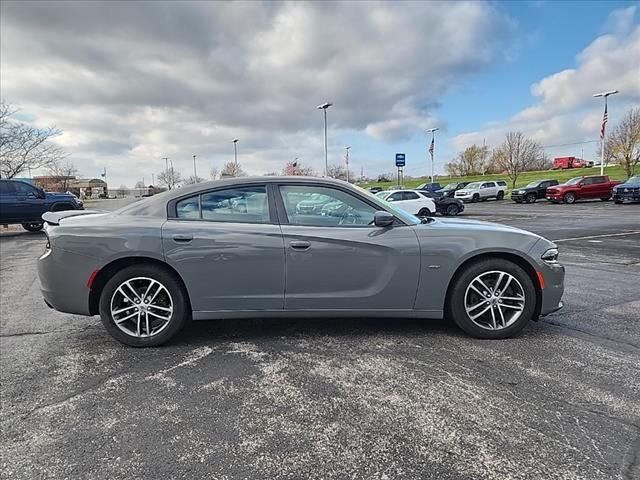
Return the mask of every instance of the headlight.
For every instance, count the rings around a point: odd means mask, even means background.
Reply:
[[[548,263],[556,263],[558,259],[559,252],[557,248],[550,248],[542,254],[541,259]]]

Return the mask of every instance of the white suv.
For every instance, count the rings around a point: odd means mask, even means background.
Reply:
[[[484,181],[482,182],[474,182],[455,192],[455,198],[467,202],[476,202],[481,200],[485,200],[489,198],[495,198],[498,200],[503,200],[507,191],[507,185],[505,181]]]
[[[422,217],[436,214],[436,206],[433,200],[422,195],[418,191],[412,190],[389,190],[376,193],[377,197],[385,201],[393,203],[394,206],[397,206],[409,213],[415,215]]]

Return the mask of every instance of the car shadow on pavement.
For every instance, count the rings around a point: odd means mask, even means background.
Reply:
[[[410,337],[416,335],[422,336],[426,335],[443,334],[449,336],[461,336],[465,335],[451,322],[446,320],[387,318],[271,318],[267,319],[232,319],[190,322],[178,336],[168,345],[196,345],[218,339],[223,341],[234,340],[265,340],[284,337],[298,338],[303,337],[349,337],[399,335]]]

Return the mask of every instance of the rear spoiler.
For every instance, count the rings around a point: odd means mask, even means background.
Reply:
[[[42,219],[49,225],[58,225],[62,219],[67,218],[78,216],[93,214],[102,214],[106,213],[105,211],[95,210],[66,210],[64,211],[46,212],[42,215]]]

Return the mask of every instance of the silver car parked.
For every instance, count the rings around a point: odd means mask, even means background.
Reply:
[[[324,179],[293,177],[263,177],[222,180],[171,190],[109,213],[86,211],[50,212],[43,215],[48,239],[45,253],[39,258],[39,274],[45,303],[58,311],[83,315],[99,315],[110,335],[130,346],[155,346],[170,340],[188,321],[227,318],[301,316],[331,317],[339,316],[451,318],[465,331],[478,338],[507,338],[517,333],[530,321],[562,307],[564,269],[557,261],[558,251],[553,243],[535,234],[501,225],[469,220],[420,219],[398,209],[363,190],[343,182]],[[321,208],[305,208],[309,204],[330,205],[340,214],[326,215]]]

